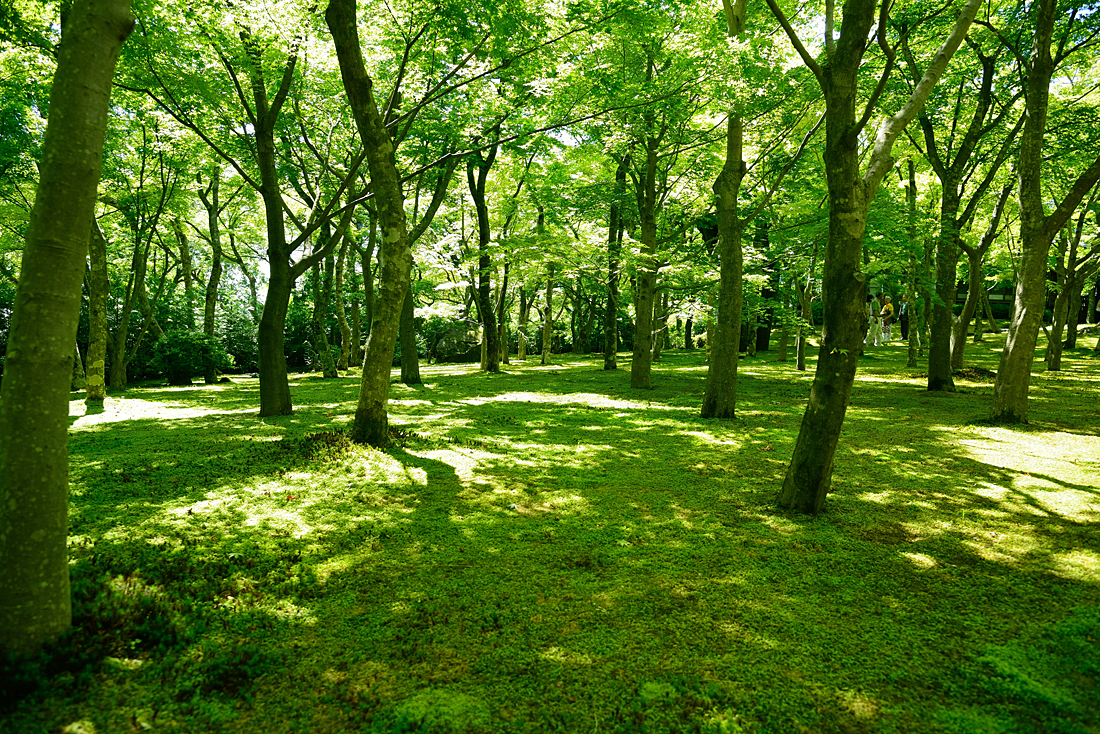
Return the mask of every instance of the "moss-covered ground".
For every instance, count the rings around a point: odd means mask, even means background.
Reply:
[[[384,452],[353,445],[342,434],[357,401],[357,377],[292,376],[293,416],[259,419],[257,380],[234,376],[231,384],[185,388],[139,386],[107,399],[103,411],[89,415],[75,393],[71,409],[71,557],[76,625],[72,634],[42,657],[4,667],[0,729],[4,733],[173,731],[210,732],[1100,732],[1100,361],[1090,350],[1069,351],[1060,374],[1035,369],[1028,427],[985,426],[1000,341],[972,345],[955,394],[928,394],[918,369],[906,369],[902,345],[871,350],[861,361],[825,514],[814,518],[778,512],[772,505],[796,436],[812,376],[766,352],[741,362],[737,421],[698,418],[706,370],[703,351],[666,350],[649,391],[630,390],[628,371],[604,372],[601,358],[558,355],[551,366],[513,363],[491,377],[473,367],[423,366],[423,386],[393,385],[391,413],[397,444]]]

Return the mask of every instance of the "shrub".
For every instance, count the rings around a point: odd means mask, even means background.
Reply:
[[[200,332],[185,330],[171,330],[154,346],[153,364],[159,372],[168,378],[169,384],[176,385],[184,385],[191,384],[191,378],[204,373],[211,368],[226,370],[232,367],[232,360],[217,340]]]

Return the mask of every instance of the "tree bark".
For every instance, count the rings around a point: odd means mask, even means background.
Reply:
[[[488,173],[496,159],[498,145],[493,144],[485,157],[478,153],[472,155],[467,163],[467,176],[469,189],[476,211],[478,237],[478,271],[477,288],[478,310],[481,321],[483,345],[483,360],[482,369],[491,373],[498,372],[500,363],[500,349],[495,310],[493,304],[491,283],[492,267],[492,260],[488,249],[491,235],[486,195],[486,185]]]
[[[221,172],[220,167],[212,170],[210,182],[206,190],[199,193],[201,199],[207,212],[207,220],[211,253],[211,266],[205,292],[203,324],[203,333],[209,337],[214,337],[217,300],[223,271],[223,251],[221,240],[219,217],[222,207],[219,196]],[[216,369],[212,366],[205,371],[204,380],[205,384],[214,384],[216,380]]]
[[[552,301],[555,264],[551,261],[547,266],[544,321],[542,333],[542,348],[541,365],[550,365],[552,349],[553,319],[553,306]]]
[[[70,386],[70,392],[77,392],[85,389],[87,382],[86,375],[78,344],[74,341],[73,365],[72,366]]]
[[[1100,177],[1100,156],[1080,175],[1064,198],[1050,215],[1046,215],[1044,206],[1045,196],[1042,190],[1041,171],[1050,82],[1054,68],[1050,50],[1057,9],[1057,0],[1037,0],[1034,6],[1036,28],[1026,75],[1026,113],[1018,161],[1021,259],[1014,300],[1014,310],[995,381],[991,421],[1005,424],[1028,422],[1028,391],[1038,333],[1043,313],[1048,252],[1052,239],[1070,217],[1080,202]]]
[[[843,7],[841,33],[824,68],[810,57],[774,0],[767,0],[770,9],[779,20],[820,83],[826,100],[826,143],[824,157],[830,205],[829,230],[822,283],[823,317],[821,348],[807,408],[778,500],[780,507],[815,513],[822,509],[830,485],[834,458],[855,375],[859,351],[867,321],[866,299],[867,287],[860,261],[868,207],[882,180],[895,163],[890,154],[894,141],[923,105],[951,56],[960,44],[981,2],[969,0],[960,18],[902,109],[880,125],[865,173],[861,175],[859,163],[859,134],[861,123],[857,123],[858,74],[878,5],[871,0],[847,0]]]
[[[68,481],[68,400],[83,275],[101,165],[111,82],[120,48],[134,26],[128,0],[76,0],[63,31],[51,94],[36,197],[29,219],[20,274],[10,326],[4,377],[0,394],[0,565],[0,654],[31,652],[63,633],[71,625],[71,602],[66,552]]]
[[[525,361],[527,356],[527,340],[526,331],[528,323],[530,306],[527,296],[526,286],[521,285],[519,288],[519,310],[517,332],[518,330],[517,359],[521,361]]]
[[[980,242],[976,247],[972,247],[961,241],[960,245],[968,257],[968,288],[966,298],[960,314],[954,322],[951,340],[951,366],[953,370],[963,368],[966,339],[970,324],[984,294],[984,275],[982,271],[982,264],[986,254],[990,249],[997,236],[1006,203],[1015,185],[1011,179],[1000,192],[993,214]],[[976,342],[978,333],[976,326],[975,336]]]
[[[630,162],[629,155],[624,154],[620,160],[616,170],[612,201],[610,206],[608,232],[608,293],[604,315],[604,370],[616,370],[619,345],[618,318],[620,295],[619,289],[621,254],[623,231],[623,218],[622,211],[627,171]]]
[[[96,221],[93,217],[91,226],[87,278],[89,309],[89,343],[87,357],[86,402],[90,404],[102,404],[106,396],[106,365],[108,338],[107,309],[110,287],[107,265],[106,243]]]
[[[718,218],[720,272],[719,296],[716,321],[707,334],[710,358],[701,412],[703,418],[734,419],[736,410],[737,390],[737,374],[743,304],[743,256],[742,239],[746,221],[739,217],[738,206],[739,191],[746,171],[742,150],[743,124],[740,114],[730,114],[727,123],[727,143],[725,163],[713,186]],[[690,338],[690,321],[686,332]]]
[[[344,296],[344,282],[345,266],[349,244],[349,238],[346,232],[342,239],[336,263],[335,286],[334,294],[339,328],[341,337],[340,351],[337,369],[343,371],[348,369],[352,351],[351,344],[351,329],[348,322]]]
[[[409,245],[402,186],[396,166],[394,145],[388,134],[373,97],[373,81],[366,72],[359,39],[355,0],[331,0],[325,16],[336,46],[343,81],[366,154],[381,230],[381,257],[380,288],[363,368],[359,399],[351,433],[353,441],[378,446],[389,444],[388,407],[390,376],[399,328],[400,314],[411,278],[412,253]]]
[[[651,389],[652,339],[656,268],[657,231],[656,210],[656,185],[658,138],[648,137],[646,143],[646,157],[644,169],[637,183],[637,195],[641,220],[640,251],[636,266],[635,307],[635,333],[631,367],[631,387],[637,389]]]
[[[401,382],[406,385],[422,384],[419,370],[418,355],[415,332],[414,309],[414,297],[411,283],[410,281],[402,308],[400,325],[401,365]]]

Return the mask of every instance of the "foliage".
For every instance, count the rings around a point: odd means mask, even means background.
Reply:
[[[201,332],[178,329],[169,331],[153,348],[153,365],[166,377],[171,385],[186,385],[191,383],[191,378],[212,369],[223,371],[231,368],[233,363],[220,341]]]

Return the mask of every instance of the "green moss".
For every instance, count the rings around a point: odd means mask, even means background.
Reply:
[[[144,727],[213,732],[746,732],[1089,731],[1097,728],[1097,599],[1100,559],[1095,401],[1100,375],[1095,358],[1071,354],[1066,372],[1034,375],[1030,424],[1023,430],[973,424],[988,409],[990,385],[960,377],[956,395],[928,394],[900,348],[890,347],[857,376],[825,513],[815,518],[777,513],[772,504],[796,436],[811,376],[759,356],[743,361],[737,420],[701,420],[703,352],[666,351],[648,392],[631,391],[626,372],[603,372],[601,359],[563,359],[552,371],[516,364],[491,377],[467,367],[423,367],[423,386],[392,385],[393,447],[384,451],[351,444],[345,434],[358,397],[355,379],[297,381],[294,416],[259,420],[255,379],[182,390],[135,386],[92,415],[73,402],[70,549],[79,623],[67,642],[36,663],[17,662],[5,669],[26,684],[0,716],[4,731],[52,731],[81,720],[103,732]],[[997,341],[967,349],[972,368],[995,367]]]

